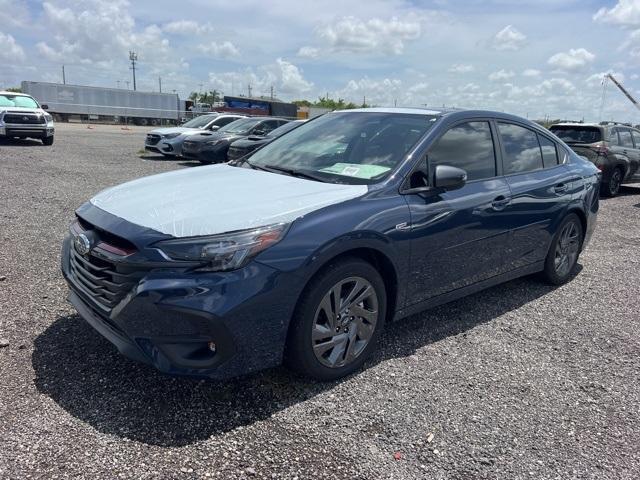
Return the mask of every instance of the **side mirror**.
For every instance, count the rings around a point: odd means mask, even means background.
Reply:
[[[212,131],[216,131],[220,129],[220,126],[218,125],[214,125],[210,127],[211,132]]]
[[[49,108],[48,104],[42,104],[41,107],[44,110],[48,110]]]
[[[440,189],[445,191],[452,190],[456,190],[461,188],[466,184],[467,178],[467,174],[465,170],[459,168],[446,165],[437,165],[434,172],[432,184],[434,188]]]
[[[261,136],[265,135],[265,131],[262,129],[257,129],[253,131],[252,134],[257,136]]]

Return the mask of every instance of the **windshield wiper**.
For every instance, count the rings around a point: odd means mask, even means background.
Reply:
[[[328,179],[312,173],[305,171],[274,165],[266,165],[262,168],[265,170],[275,172],[281,172],[289,175],[295,177],[308,179],[325,183],[327,183]]]

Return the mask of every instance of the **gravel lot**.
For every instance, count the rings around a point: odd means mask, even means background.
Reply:
[[[9,345],[0,349],[0,479],[9,478],[290,478],[567,479],[571,478],[640,479],[640,189],[625,188],[621,197],[603,201],[596,234],[581,260],[582,271],[570,284],[555,289],[531,279],[517,280],[388,326],[379,353],[364,372],[332,384],[308,384],[280,368],[222,384],[167,377],[125,358],[78,317],[65,300],[67,289],[59,271],[59,246],[75,208],[101,188],[141,176],[194,165],[188,162],[138,156],[145,130],[103,126],[59,125],[54,147],[42,147],[39,142],[0,143],[0,335]]]

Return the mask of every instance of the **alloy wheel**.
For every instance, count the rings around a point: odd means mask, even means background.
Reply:
[[[609,192],[611,196],[616,196],[619,191],[622,181],[622,174],[619,169],[615,169],[610,179],[609,184]]]
[[[378,297],[375,289],[369,281],[361,277],[349,277],[338,282],[325,294],[316,311],[312,327],[312,347],[317,360],[327,367],[334,368],[344,367],[354,361],[364,350],[371,340],[378,321]]]
[[[580,228],[574,221],[569,221],[563,228],[557,241],[555,252],[554,265],[557,275],[561,277],[568,275],[573,268],[577,260],[579,253],[581,237]]]

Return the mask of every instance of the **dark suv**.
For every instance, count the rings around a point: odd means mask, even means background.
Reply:
[[[601,193],[606,196],[612,197],[618,194],[621,184],[626,183],[640,183],[640,131],[629,126],[621,124],[604,124],[562,123],[550,126],[550,130],[567,144],[578,154],[586,158],[596,165],[603,175],[601,187]]]

